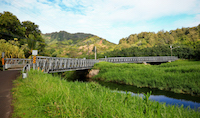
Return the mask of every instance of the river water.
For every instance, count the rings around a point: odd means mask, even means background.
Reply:
[[[160,102],[165,103],[168,105],[176,105],[181,106],[182,104],[185,108],[188,107],[189,107],[193,109],[199,109],[200,111],[200,96],[192,96],[188,94],[175,93],[173,92],[156,89],[146,88],[139,88],[135,86],[130,85],[126,85],[114,83],[109,82],[95,81],[97,82],[101,85],[109,88],[113,90],[116,90],[116,88],[118,92],[126,93],[125,91],[129,92],[133,95],[136,95],[143,96],[143,93],[146,93],[152,91],[152,93],[149,99],[152,100]]]

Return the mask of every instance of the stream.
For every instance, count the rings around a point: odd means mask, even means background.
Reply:
[[[139,88],[135,86],[130,85],[126,85],[114,83],[108,82],[99,81],[95,80],[97,82],[101,85],[116,91],[116,88],[118,92],[126,93],[126,91],[131,93],[132,95],[136,95],[143,96],[143,93],[146,93],[152,91],[152,93],[149,99],[155,101],[161,102],[162,103],[166,103],[166,105],[176,105],[181,106],[182,104],[184,108],[189,107],[193,109],[200,109],[200,96],[192,96],[188,94],[176,93],[168,91],[161,90],[153,88],[146,88],[148,87],[143,88]]]

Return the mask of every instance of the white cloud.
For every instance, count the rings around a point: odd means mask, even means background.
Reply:
[[[3,0],[3,2],[0,2],[0,12],[6,11],[10,11],[15,15],[22,21],[29,20],[39,25],[42,32],[44,33],[48,33],[56,31],[64,30],[71,33],[82,32],[95,34],[112,42],[118,43],[122,37],[127,37],[131,34],[136,33],[143,31],[155,31],[162,30],[164,26],[171,26],[171,28],[183,26],[194,25],[200,23],[200,1],[198,0],[134,0],[56,0],[52,2],[45,0]],[[165,16],[174,16],[181,14],[196,15],[196,17],[189,19],[175,19],[176,22],[172,22],[171,24],[164,24],[161,26],[154,24],[148,23],[149,20],[153,20]],[[9,3],[8,5],[4,2]]]

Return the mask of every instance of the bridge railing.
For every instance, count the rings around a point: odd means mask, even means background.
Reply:
[[[89,69],[93,67],[95,63],[99,62],[100,61],[105,61],[115,63],[135,63],[154,62],[169,62],[177,60],[178,58],[174,56],[167,56],[149,57],[116,57],[104,58],[100,58],[99,60],[89,59],[67,58],[49,57],[41,56],[37,56],[36,59],[36,64],[33,64],[33,60],[31,59],[24,59],[10,58],[6,58],[5,61],[5,67],[6,69],[11,68],[19,68],[17,67],[23,68],[25,65],[30,64],[31,67],[37,67],[35,68],[40,69],[43,71],[47,73],[61,72],[74,70],[78,70]]]
[[[174,56],[156,56],[158,57],[154,56],[155,57],[151,56],[153,57],[116,57],[102,58],[98,59],[101,61],[105,61],[115,63],[137,63],[152,62],[169,62],[173,61],[178,60],[178,58]]]
[[[69,58],[65,58],[49,57],[37,56],[36,61],[36,67],[39,68],[45,72],[49,73],[60,72],[73,70],[88,69],[92,68],[93,67],[95,63],[99,62],[98,60],[88,59],[79,59]]]
[[[5,69],[14,68],[21,68],[25,66],[27,64],[32,64],[32,59],[26,59],[12,58],[6,58],[4,59],[5,61]]]

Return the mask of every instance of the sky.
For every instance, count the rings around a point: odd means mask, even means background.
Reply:
[[[118,44],[121,38],[125,38],[132,34],[137,34],[143,32],[154,32],[156,33],[161,30],[167,31],[174,30],[178,28],[187,27],[192,27],[196,26],[200,24],[200,0],[0,0],[0,13],[3,13],[4,11],[8,11],[14,14],[21,21],[31,21],[38,25],[42,33],[49,33],[54,32],[65,31],[71,33],[75,33],[79,32],[84,33],[90,33],[98,36],[111,42]]]

